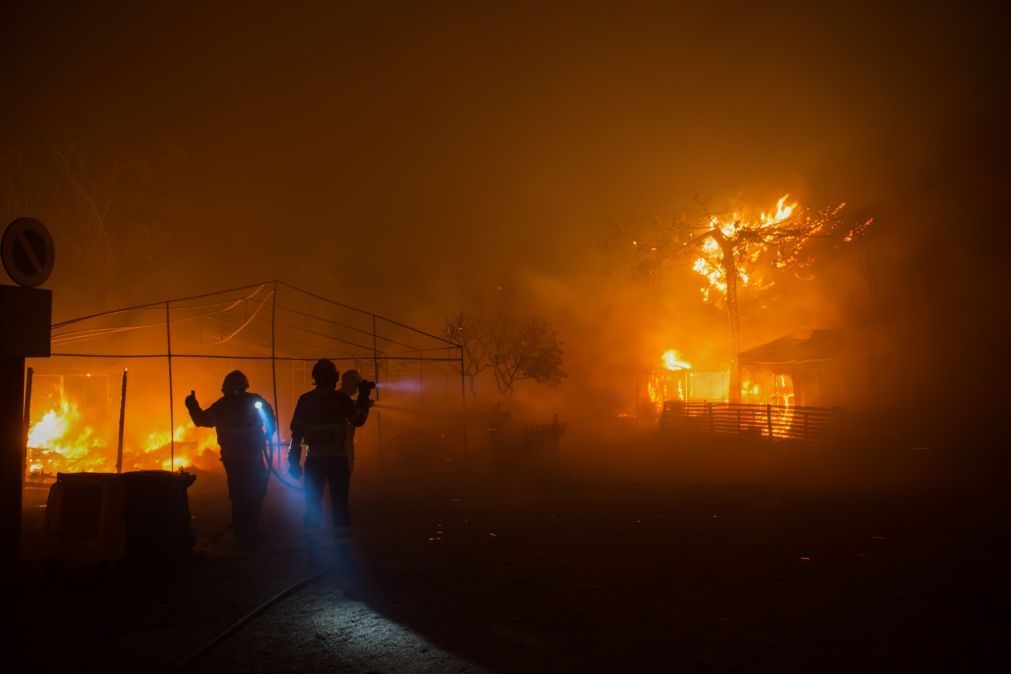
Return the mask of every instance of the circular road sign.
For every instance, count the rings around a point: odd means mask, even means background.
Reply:
[[[7,274],[20,286],[31,287],[39,286],[49,278],[53,269],[55,254],[54,244],[51,235],[42,223],[30,217],[23,217],[15,220],[8,225],[0,241],[0,255]]]

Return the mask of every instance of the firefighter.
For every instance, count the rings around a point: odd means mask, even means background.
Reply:
[[[200,407],[193,390],[184,401],[195,426],[215,427],[226,473],[228,489],[232,510],[232,524],[234,533],[244,547],[253,546],[258,539],[260,510],[266,494],[268,475],[263,456],[266,442],[273,432],[274,415],[271,406],[259,395],[247,393],[249,382],[245,374],[237,370],[225,376],[221,389],[223,396],[205,410]]]
[[[324,359],[317,362],[311,370],[315,388],[299,397],[291,423],[291,442],[288,457],[290,474],[296,479],[302,478],[303,469],[300,463],[303,440],[307,446],[304,470],[305,519],[310,557],[315,553],[321,518],[322,500],[324,485],[329,485],[333,519],[339,549],[346,555],[351,532],[351,519],[349,505],[349,487],[354,458],[353,434],[355,428],[365,424],[372,401],[368,398],[375,384],[360,379],[356,371],[349,379],[345,372],[346,381],[354,383],[350,390],[344,385],[338,390],[338,371],[333,362]],[[357,389],[357,401],[350,397]]]

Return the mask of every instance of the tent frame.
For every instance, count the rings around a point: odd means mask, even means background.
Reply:
[[[280,415],[277,391],[277,361],[311,362],[324,358],[336,361],[357,361],[372,357],[377,385],[379,381],[380,364],[392,361],[410,361],[419,363],[419,371],[423,373],[424,362],[452,363],[460,369],[460,386],[464,459],[466,463],[468,452],[465,363],[463,345],[405,323],[376,313],[345,304],[276,279],[259,283],[99,312],[66,320],[52,325],[52,332],[92,319],[141,310],[164,308],[165,340],[165,353],[112,354],[53,352],[52,357],[97,358],[165,358],[168,366],[169,413],[171,448],[171,469],[175,467],[173,359],[190,359],[271,360],[275,437],[280,440],[278,419]],[[177,353],[172,349],[172,305],[210,297],[265,287],[271,287],[271,318],[270,355],[250,355],[228,356],[209,354]],[[322,352],[305,356],[278,355],[276,342],[278,309],[303,313],[277,305],[278,290],[282,287],[302,295],[369,318],[372,330],[365,330],[344,324],[333,322],[339,326],[372,338],[370,346],[326,336],[366,350],[361,354],[334,355]],[[445,345],[431,348],[424,348],[398,341],[380,334],[380,328],[385,325],[400,328]],[[378,347],[380,341],[407,348],[407,353],[388,354]],[[381,410],[377,414],[377,439],[381,456],[382,448]],[[444,357],[425,354],[432,351],[456,352],[456,355]],[[380,400],[381,388],[376,388],[376,400]]]

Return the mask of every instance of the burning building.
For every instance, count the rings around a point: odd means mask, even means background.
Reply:
[[[864,408],[872,397],[872,384],[869,369],[870,356],[866,351],[864,340],[854,341],[840,329],[812,329],[782,337],[741,353],[740,360],[742,375],[742,401],[751,403],[789,406],[844,407],[851,410]]]
[[[646,373],[646,395],[655,412],[662,410],[664,403],[674,401],[723,401],[727,399],[729,382],[729,371],[725,368],[697,368],[692,365],[678,349],[669,349],[660,356],[661,367],[647,368]]]

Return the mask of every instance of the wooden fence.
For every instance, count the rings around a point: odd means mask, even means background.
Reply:
[[[565,433],[565,425],[558,422],[558,418],[556,413],[552,424],[545,424],[528,426],[524,426],[523,433],[523,447],[526,449],[536,449],[534,448],[557,450],[560,444],[560,439]]]
[[[661,428],[692,430],[714,434],[734,434],[766,437],[771,439],[794,440],[815,444],[827,444],[835,438],[839,430],[840,408],[829,408],[794,406],[785,407],[769,405],[692,401],[666,401],[660,421]]]

